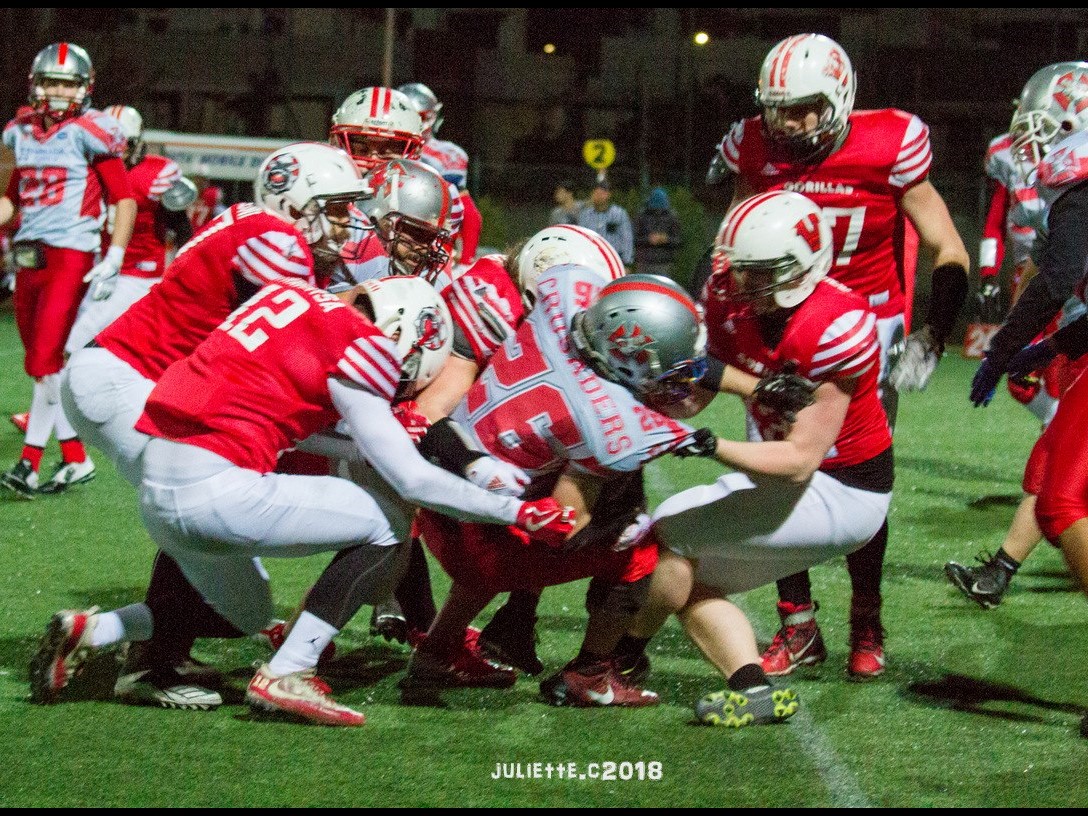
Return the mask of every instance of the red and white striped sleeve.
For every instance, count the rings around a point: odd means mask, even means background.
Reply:
[[[519,300],[512,302],[494,284],[468,273],[456,280],[441,292],[450,310],[452,318],[461,330],[472,348],[474,357],[478,365],[484,367],[506,338],[515,332],[518,319],[522,312]],[[510,286],[510,290],[516,297],[516,291]]]
[[[740,164],[740,147],[744,134],[744,120],[736,121],[723,138],[719,149],[729,170],[735,174],[739,174]]]
[[[181,179],[182,174],[177,163],[171,160],[166,160],[163,164],[159,172],[151,184],[148,193],[148,198],[153,201],[158,201],[162,195]]]
[[[864,309],[847,311],[835,319],[822,333],[816,350],[812,357],[808,377],[815,380],[828,381],[859,377],[875,365],[879,364],[880,350],[876,328],[876,314]]]
[[[260,287],[284,277],[301,279],[313,284],[313,266],[308,253],[303,249],[297,236],[285,232],[271,230],[252,236],[239,246],[234,259],[234,267],[248,280]]]
[[[373,335],[357,338],[345,348],[344,352],[337,364],[337,369],[342,377],[361,387],[374,395],[391,402],[399,385],[401,370],[401,363],[394,342],[376,331]]]
[[[924,180],[928,173],[932,162],[932,154],[929,136],[929,128],[916,115],[911,115],[897,155],[889,176],[889,185],[904,190]]]

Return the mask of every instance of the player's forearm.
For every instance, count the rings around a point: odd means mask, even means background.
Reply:
[[[115,206],[114,227],[109,239],[111,247],[127,248],[133,234],[137,213],[137,205],[135,199],[128,198],[117,201]]]
[[[6,225],[14,216],[15,212],[15,206],[11,199],[6,196],[0,197],[0,226]]]
[[[823,460],[824,453],[813,450],[807,450],[790,440],[753,442],[743,442],[718,438],[715,457],[724,465],[751,475],[785,479],[797,483],[803,483],[809,480],[818,469]]]

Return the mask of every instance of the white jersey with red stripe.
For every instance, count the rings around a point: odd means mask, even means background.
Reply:
[[[135,428],[143,433],[205,448],[244,468],[266,473],[274,471],[279,455],[303,439],[335,422],[339,417],[329,392],[329,378],[339,379],[390,402],[400,382],[401,362],[395,344],[361,313],[334,295],[301,282],[285,280],[267,285],[220,324],[188,358],[170,367],[156,385]]]
[[[159,283],[95,338],[97,342],[155,382],[170,364],[189,355],[228,315],[266,284],[288,277],[314,284],[313,259],[309,246],[297,229],[266,209],[251,203],[235,204],[203,227],[178,253]]]
[[[573,315],[590,307],[605,283],[597,273],[575,264],[552,267],[538,281],[539,301],[512,337],[508,338],[451,416],[472,434],[485,451],[520,467],[533,477],[569,469],[601,476],[637,470],[652,459],[673,450],[689,438],[694,430],[643,405],[625,388],[598,375],[578,356],[571,343],[570,328]]]
[[[42,115],[24,107],[3,131],[3,143],[14,152],[18,192],[16,204],[20,214],[19,228],[15,236],[16,241],[41,241],[50,246],[90,252],[98,249],[106,212],[101,181],[91,165],[99,159],[122,156],[126,143],[120,123],[112,117],[93,109],[45,128]]]
[[[858,379],[840,434],[823,461],[822,470],[860,464],[887,450],[892,441],[885,412],[879,400],[877,384],[880,356],[875,315],[859,295],[837,282],[825,278],[788,318],[780,342],[773,348],[768,346],[761,331],[760,319],[747,304],[710,294],[705,301],[709,351],[717,358],[758,377],[772,371],[780,371],[787,360],[797,363],[796,373],[819,383]],[[749,413],[757,424],[762,440],[783,440],[792,427],[778,412],[749,400]]]
[[[851,113],[849,133],[841,145],[820,163],[806,165],[779,161],[763,132],[759,115],[734,123],[719,147],[728,169],[743,178],[753,191],[786,190],[804,194],[820,206],[832,226],[834,259],[829,275],[866,297],[879,318],[904,313],[904,214],[899,204],[904,192],[926,180],[932,159],[928,127],[916,116],[894,108]]]
[[[468,155],[466,151],[455,143],[431,137],[424,144],[420,160],[433,168],[448,182],[455,186],[457,190],[464,190],[467,184],[468,172]]]
[[[144,278],[158,278],[163,276],[166,257],[166,228],[162,220],[161,196],[183,177],[179,167],[173,160],[158,155],[147,155],[136,165],[127,171],[137,205],[137,213],[132,235],[125,254],[120,274]]]
[[[481,370],[485,368],[493,355],[508,337],[516,331],[524,316],[524,308],[520,293],[505,269],[506,256],[493,254],[481,258],[439,290],[449,309],[454,323],[454,353],[467,359],[472,359]]]
[[[985,158],[985,171],[987,176],[1000,184],[1006,189],[1009,203],[1006,225],[1008,238],[1012,243],[1012,258],[1014,265],[1018,265],[1028,258],[1035,239],[1035,228],[1029,225],[1037,222],[1038,216],[1042,209],[1042,203],[1035,187],[1026,181],[1027,174],[1012,154],[1011,148],[1012,138],[1007,132],[990,141]]]

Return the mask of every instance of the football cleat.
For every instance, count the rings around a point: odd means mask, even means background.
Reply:
[[[519,669],[529,675],[534,676],[542,672],[544,667],[536,652],[536,644],[538,640],[535,628],[537,617],[522,619],[503,608],[498,611],[481,632],[479,638],[479,646],[481,653],[502,663]]]
[[[81,670],[87,659],[95,650],[91,643],[91,635],[97,622],[98,606],[85,610],[62,610],[53,616],[31,661],[29,669],[31,702],[46,704],[55,702],[60,693]]]
[[[382,636],[387,642],[395,642],[403,644],[408,642],[408,623],[399,605],[395,599],[391,598],[386,601],[375,606],[372,613],[369,632],[372,637]]]
[[[11,414],[10,419],[13,426],[21,433],[25,434],[29,423],[29,412]]]
[[[695,705],[695,717],[701,724],[739,728],[752,725],[780,723],[795,714],[799,707],[797,695],[792,689],[767,686],[759,686],[742,691],[722,690],[705,695]]]
[[[267,646],[273,653],[277,651],[283,646],[288,633],[286,620],[275,620],[271,625],[252,636],[254,640]],[[336,647],[334,642],[330,641],[319,657],[318,665],[323,665],[332,661],[335,657]]]
[[[944,567],[945,576],[968,598],[976,602],[984,609],[991,609],[999,605],[1009,585],[1009,574],[987,553],[981,553],[975,557],[980,566],[968,567],[955,562],[947,562]]]
[[[330,726],[362,726],[365,722],[364,714],[336,702],[331,696],[331,688],[311,669],[276,677],[269,672],[268,664],[262,664],[248,685],[245,697],[255,715],[274,714]]]
[[[639,686],[649,674],[651,666],[648,656],[643,652],[636,655],[623,655],[615,658],[615,669],[631,683]]]
[[[423,646],[414,651],[409,661],[406,674],[399,682],[399,687],[404,690],[471,687],[490,688],[510,688],[516,681],[517,671],[484,658],[462,647],[452,660],[439,656]]]
[[[59,463],[52,477],[39,488],[39,492],[45,494],[53,494],[62,492],[73,486],[91,481],[96,477],[96,467],[89,457],[81,462],[75,462]]]
[[[780,601],[777,605],[782,624],[771,643],[761,656],[762,668],[768,676],[782,676],[790,674],[800,665],[814,665],[827,660],[827,650],[814,615],[818,607],[815,603],[801,604]]]
[[[618,671],[613,660],[607,660],[576,668],[572,662],[555,674],[540,683],[540,692],[545,701],[554,706],[594,707],[599,706],[638,707],[657,705],[661,700],[655,692],[641,688]]]
[[[886,661],[883,646],[884,634],[878,618],[871,617],[861,620],[851,619],[850,652],[847,669],[848,679],[862,681],[876,678],[884,673]]]
[[[114,685],[114,695],[121,702],[144,705],[153,705],[172,709],[209,711],[219,707],[224,701],[217,692],[189,683],[172,667],[142,669],[134,672],[122,673]]]
[[[0,487],[10,491],[18,498],[33,499],[38,492],[39,477],[29,460],[22,459],[10,469],[0,475]]]

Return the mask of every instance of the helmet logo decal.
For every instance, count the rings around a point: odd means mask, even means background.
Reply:
[[[843,56],[838,49],[832,49],[829,53],[827,62],[823,69],[823,74],[835,80],[840,85],[845,84],[846,80],[846,70]]]
[[[1069,72],[1060,77],[1056,82],[1053,98],[1062,109],[1069,112],[1072,107],[1072,113],[1081,114],[1088,106],[1088,76],[1082,73]]]
[[[298,178],[300,171],[298,159],[293,154],[284,154],[271,161],[266,168],[262,180],[262,184],[265,189],[274,194],[281,194],[290,189]]]
[[[419,345],[430,350],[438,351],[445,345],[448,329],[442,316],[437,309],[431,306],[427,306],[420,311],[416,319],[416,331]]]
[[[610,355],[622,360],[632,360],[639,364],[645,364],[650,360],[646,348],[655,342],[654,338],[644,333],[640,325],[636,324],[629,330],[628,325],[625,323],[616,328],[608,337]]]
[[[795,224],[795,230],[798,236],[806,242],[813,253],[819,252],[820,246],[819,222],[815,213],[808,213]]]

